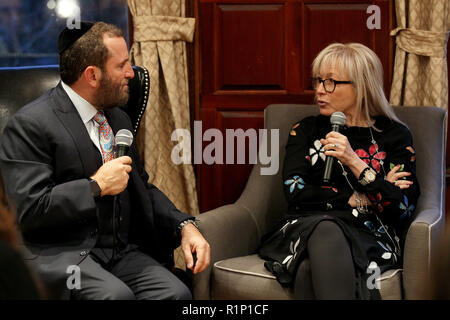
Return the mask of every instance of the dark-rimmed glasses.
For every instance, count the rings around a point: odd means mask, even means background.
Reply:
[[[325,91],[328,93],[333,93],[335,89],[337,84],[351,84],[354,82],[350,81],[340,81],[332,79],[333,78],[322,79],[318,77],[312,77],[311,80],[312,87],[315,91],[319,86],[321,82],[322,83]]]

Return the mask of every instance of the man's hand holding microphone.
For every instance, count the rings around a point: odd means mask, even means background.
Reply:
[[[113,196],[118,194],[125,190],[127,186],[129,178],[129,174],[132,169],[131,165],[133,160],[128,156],[122,156],[115,159],[107,162],[102,165],[98,170],[91,178],[97,182],[101,190],[101,196],[109,195]]]
[[[97,183],[101,191],[100,196],[110,195],[114,196],[124,191],[127,186],[129,178],[129,174],[132,169],[131,165],[133,160],[127,155],[130,147],[133,141],[133,134],[128,129],[120,129],[115,136],[117,151],[117,158],[104,163],[90,179],[95,180]]]

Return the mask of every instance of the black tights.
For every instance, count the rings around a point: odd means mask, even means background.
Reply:
[[[355,272],[350,247],[340,227],[335,223],[326,219],[318,224],[311,235],[308,241],[307,248],[309,259],[305,259],[300,265],[297,271],[294,292],[296,299],[318,299],[322,300],[350,299],[354,299],[355,283],[354,285]]]

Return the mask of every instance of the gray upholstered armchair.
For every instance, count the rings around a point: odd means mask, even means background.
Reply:
[[[211,246],[211,264],[208,269],[194,277],[194,298],[199,299],[293,299],[293,291],[282,287],[276,280],[274,276],[265,269],[263,261],[258,257],[257,252],[261,236],[270,230],[278,221],[287,207],[281,184],[281,167],[277,175],[260,175],[261,164],[255,164],[244,191],[236,202],[204,213],[199,216],[199,227]],[[413,134],[417,163],[417,174],[421,187],[421,193],[413,221],[407,233],[404,254],[404,262],[403,269],[387,271],[381,275],[381,294],[383,299],[418,299],[423,298],[422,284],[428,280],[436,243],[444,229],[445,209],[445,159],[447,114],[444,110],[434,107],[396,107],[395,111],[399,118],[408,125]],[[269,105],[265,111],[265,128],[269,129],[280,128],[280,166],[284,157],[284,150],[290,128],[294,122],[309,115],[318,114],[318,108],[310,105]]]

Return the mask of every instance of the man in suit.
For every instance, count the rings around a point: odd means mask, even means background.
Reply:
[[[32,262],[51,293],[77,299],[192,299],[189,289],[164,266],[170,260],[172,250],[181,243],[187,266],[194,274],[203,271],[210,263],[209,245],[197,229],[193,217],[179,211],[166,196],[153,185],[148,183],[148,176],[140,164],[136,143],[132,144],[129,155],[115,158],[114,135],[120,129],[132,129],[131,122],[127,115],[117,107],[125,104],[128,99],[128,80],[134,76],[129,60],[127,46],[121,30],[110,24],[81,22],[81,29],[63,29],[58,40],[61,81],[56,87],[22,108],[9,121],[0,139],[0,165],[8,193],[16,205],[19,224],[22,230],[27,258]],[[76,270],[80,270],[80,282],[76,282]]]

